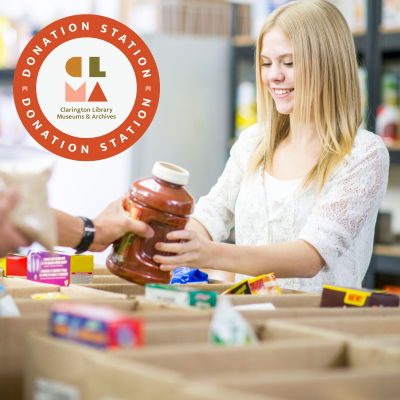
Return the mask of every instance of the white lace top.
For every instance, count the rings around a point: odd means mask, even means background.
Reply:
[[[386,191],[388,178],[389,160],[388,152],[380,137],[370,132],[361,129],[357,132],[350,156],[346,156],[340,167],[332,174],[319,195],[315,197],[316,187],[314,184],[299,194],[297,191],[287,198],[283,206],[268,218],[267,213],[267,195],[263,181],[263,166],[251,177],[245,176],[248,162],[261,137],[256,123],[242,133],[232,148],[230,157],[223,173],[207,196],[201,197],[196,206],[193,216],[203,224],[215,242],[227,238],[232,227],[235,225],[236,245],[264,245],[292,241],[300,239],[307,241],[319,251],[326,264],[314,278],[295,278],[279,279],[280,286],[290,289],[321,292],[324,284],[352,287],[361,287],[361,283],[368,267],[373,248],[374,229],[378,210]],[[266,259],[266,273],[271,272]],[[237,276],[238,281],[244,276]]]

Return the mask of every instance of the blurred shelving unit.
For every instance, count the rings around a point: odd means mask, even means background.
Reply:
[[[12,85],[13,81],[15,69],[0,69],[0,86],[3,85]]]

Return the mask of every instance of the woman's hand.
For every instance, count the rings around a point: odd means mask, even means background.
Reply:
[[[213,269],[215,258],[215,243],[201,236],[197,232],[186,230],[179,231],[174,231],[167,234],[167,240],[184,240],[184,242],[178,243],[170,243],[160,242],[155,245],[156,250],[165,252],[178,253],[176,256],[169,256],[155,255],[153,258],[154,261],[160,264],[160,269],[166,271],[171,271],[177,268],[184,267],[188,267],[197,269],[202,268]]]

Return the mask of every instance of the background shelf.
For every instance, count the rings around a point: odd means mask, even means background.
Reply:
[[[374,247],[374,253],[375,255],[391,257],[396,257],[400,258],[400,244],[392,245],[388,245],[376,244]],[[400,262],[399,264],[399,271],[400,269]]]
[[[15,69],[0,69],[0,85],[12,85],[15,71]]]

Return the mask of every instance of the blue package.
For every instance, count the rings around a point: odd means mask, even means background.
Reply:
[[[176,284],[199,283],[209,283],[208,274],[203,272],[198,269],[193,269],[186,267],[181,267],[174,270],[170,284]]]

